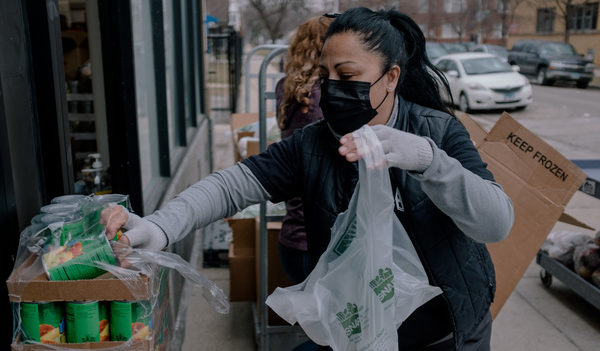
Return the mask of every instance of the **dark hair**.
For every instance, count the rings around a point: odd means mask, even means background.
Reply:
[[[327,32],[325,40],[335,34],[345,32],[353,32],[358,34],[368,50],[379,54],[384,60],[383,72],[388,71],[394,65],[399,65],[401,73],[396,90],[404,99],[415,103],[451,114],[454,114],[442,101],[439,88],[435,79],[439,79],[451,100],[450,88],[445,77],[430,61],[426,54],[426,40],[421,30],[415,22],[408,16],[395,10],[381,10],[377,12],[362,7],[347,10],[334,20]]]

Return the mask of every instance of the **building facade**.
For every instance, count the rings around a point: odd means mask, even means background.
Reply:
[[[0,218],[4,234],[2,278],[5,282],[13,267],[20,233],[52,198],[65,194],[98,194],[111,193],[129,194],[133,211],[141,215],[149,214],[184,189],[211,172],[211,125],[205,95],[205,2],[190,0],[165,1],[159,0],[2,0],[0,4],[0,170]],[[178,276],[172,276],[171,283],[172,319],[180,318],[180,301],[183,282]],[[196,236],[193,232],[182,241],[170,249],[189,261],[197,247]],[[2,344],[9,345],[13,331],[5,327]],[[6,285],[2,283],[4,296],[7,296]],[[10,308],[7,298],[2,307]]]
[[[513,0],[513,4],[516,5],[514,20],[509,29],[508,47],[510,48],[518,39],[538,39],[569,42],[579,53],[593,60],[597,66],[600,61],[600,44],[599,1],[579,0],[547,0],[517,1]]]

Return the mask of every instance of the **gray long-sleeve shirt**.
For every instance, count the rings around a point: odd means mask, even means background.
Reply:
[[[419,180],[423,190],[438,208],[448,215],[465,234],[480,242],[493,242],[503,240],[508,234],[513,222],[513,213],[512,202],[497,183],[483,179],[466,169],[455,159],[450,157],[430,141],[433,152],[433,160],[428,169],[421,174],[409,172],[411,176]],[[219,219],[230,216],[250,205],[272,198],[249,168],[240,162],[231,167],[213,174],[194,184],[170,201],[161,209],[145,218],[161,228],[168,238],[168,243],[175,243],[193,230],[204,226]]]

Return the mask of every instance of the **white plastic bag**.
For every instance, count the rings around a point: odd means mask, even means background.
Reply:
[[[298,323],[312,340],[321,345],[329,345],[335,350],[393,350],[398,348],[396,328],[418,307],[441,293],[441,289],[429,285],[425,271],[407,234],[395,214],[390,181],[380,142],[369,127],[365,126],[353,134],[363,158],[359,163],[359,182],[349,204],[348,210],[338,216],[332,229],[330,244],[307,279],[300,284],[286,288],[277,288],[265,303],[290,324]]]

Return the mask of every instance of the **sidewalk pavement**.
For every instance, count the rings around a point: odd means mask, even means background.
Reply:
[[[493,351],[596,351],[600,349],[600,311],[585,301],[556,279],[549,289],[543,286],[539,277],[540,267],[533,260],[528,269],[494,321],[491,345]],[[201,289],[192,290],[192,297],[189,305],[185,339],[183,345],[184,351],[201,350],[214,350],[245,351],[257,349],[254,338],[254,327],[251,303],[241,302],[233,302],[229,315],[221,315],[211,309],[202,296]],[[578,191],[566,207],[568,213],[596,228],[600,228],[600,201]],[[214,124],[214,147],[215,169],[221,169],[233,164],[233,154],[228,124]],[[202,274],[214,281],[228,294],[229,290],[229,272],[227,268],[200,269]],[[553,230],[580,230],[565,224],[558,223]],[[256,92],[256,84],[253,84],[251,91]],[[202,258],[196,265],[202,267]]]

